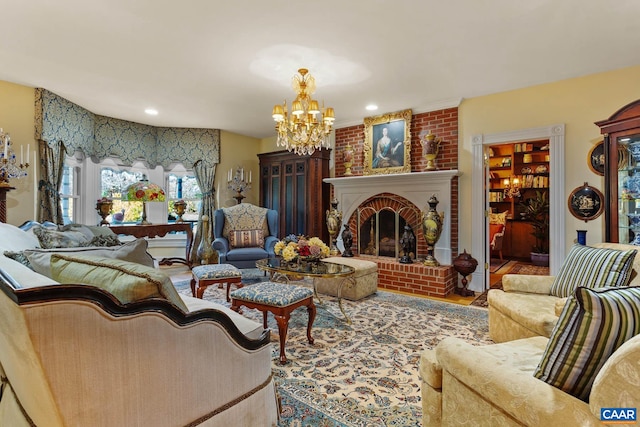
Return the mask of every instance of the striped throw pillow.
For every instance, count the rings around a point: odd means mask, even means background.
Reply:
[[[630,281],[636,250],[624,250],[597,248],[577,244],[572,247],[552,285],[550,291],[551,295],[562,298],[570,297],[578,286],[592,288],[626,286]]]
[[[534,373],[535,377],[582,400],[587,401],[595,378],[607,359],[625,342],[640,332],[640,287],[601,288],[597,289],[578,287],[574,295],[569,298],[552,333],[542,358]]]
[[[234,230],[230,231],[229,236],[229,243],[232,248],[257,247],[264,248],[264,237],[263,230],[259,229],[253,229],[251,230]]]

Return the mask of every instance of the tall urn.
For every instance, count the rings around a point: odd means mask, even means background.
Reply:
[[[197,255],[198,259],[202,265],[212,264],[216,264],[219,262],[218,255],[217,251],[214,250],[212,245],[211,232],[208,215],[202,215],[202,233],[201,240],[199,246],[197,250]]]
[[[330,237],[330,256],[336,256],[340,255],[340,251],[337,247],[337,237],[342,225],[342,212],[337,210],[338,202],[335,198],[331,202],[331,209],[326,211],[326,223]]]
[[[427,248],[428,252],[423,263],[424,265],[431,266],[440,266],[439,262],[435,258],[434,253],[435,245],[439,239],[441,234],[444,218],[444,212],[440,213],[436,212],[436,207],[439,202],[434,194],[432,195],[428,202],[429,206],[429,210],[425,212],[423,210],[422,215],[421,222],[424,238],[427,244]]]
[[[439,153],[441,141],[440,139],[430,132],[426,135],[425,135],[421,142],[423,147],[423,152],[424,156],[427,161],[425,168],[425,170],[430,171],[437,170],[436,159]]]

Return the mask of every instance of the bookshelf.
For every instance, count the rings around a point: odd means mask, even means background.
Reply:
[[[531,236],[532,228],[531,224],[522,218],[520,202],[535,197],[535,191],[549,191],[549,140],[544,140],[527,142],[492,145],[489,150],[489,188],[488,195],[491,212],[498,213],[508,211],[505,237],[502,250],[505,257],[513,259],[517,258],[528,259],[531,247],[535,244],[535,239]],[[520,192],[520,197],[505,197],[505,180],[512,182],[518,180]]]

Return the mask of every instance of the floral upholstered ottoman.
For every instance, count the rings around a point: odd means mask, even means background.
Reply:
[[[342,292],[342,297],[351,300],[359,300],[365,297],[373,294],[377,291],[378,275],[377,263],[358,258],[338,257],[329,257],[322,260],[323,261],[346,265],[353,267],[355,271],[353,278],[355,279],[355,285],[348,284],[343,287]],[[341,282],[342,278],[314,278],[314,284],[318,293],[336,296],[338,295],[338,289]]]
[[[192,267],[192,278],[190,283],[192,294],[195,297],[202,299],[205,290],[209,285],[217,284],[221,287],[227,283],[226,296],[227,301],[230,301],[230,287],[233,282],[239,289],[243,286],[241,282],[242,279],[240,270],[234,266],[229,264],[209,264]]]
[[[271,312],[275,317],[278,328],[280,348],[279,362],[284,365],[287,361],[285,353],[285,348],[290,316],[295,309],[303,306],[307,307],[308,314],[307,337],[309,343],[313,345],[314,341],[311,335],[311,330],[316,314],[316,309],[313,299],[313,291],[307,287],[273,282],[263,282],[241,288],[231,292],[232,310],[239,312],[242,306],[263,311],[263,327],[267,330],[267,313]]]

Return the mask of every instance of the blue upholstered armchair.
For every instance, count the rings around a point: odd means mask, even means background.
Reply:
[[[229,208],[218,209],[214,213],[214,237],[213,248],[219,253],[219,262],[233,265],[238,268],[255,268],[255,261],[266,258],[275,256],[274,249],[275,244],[278,240],[278,212],[276,211],[246,203],[242,203]]]

